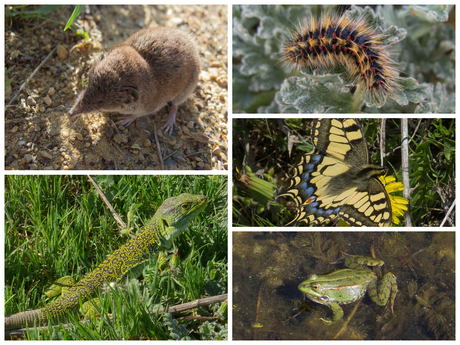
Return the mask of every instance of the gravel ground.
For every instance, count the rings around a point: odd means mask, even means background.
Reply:
[[[87,6],[75,22],[89,34],[90,40],[84,40],[74,31],[63,29],[73,10],[73,6],[64,6],[40,19],[34,18],[7,17],[5,25],[5,68],[14,67],[6,76],[6,80],[13,77],[13,81],[5,93],[5,169],[10,170],[98,170],[153,170],[162,169],[158,152],[160,145],[164,163],[164,168],[168,170],[227,170],[228,102],[228,69],[227,6],[194,5],[190,6]],[[115,125],[117,114],[88,113],[71,119],[68,113],[87,78],[90,67],[100,52],[119,44],[141,28],[163,26],[177,27],[189,31],[196,38],[202,62],[202,69],[196,91],[185,103],[179,106],[176,129],[170,137],[164,135],[159,128],[163,125],[169,111],[168,106],[153,115],[140,118],[128,128]],[[26,84],[12,104],[8,104],[17,93],[21,86],[56,47],[56,51]],[[158,133],[159,141],[155,141],[154,120]],[[34,6],[26,9],[36,9],[42,6]]]

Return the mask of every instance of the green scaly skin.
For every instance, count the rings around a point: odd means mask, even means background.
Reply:
[[[133,268],[146,260],[151,252],[170,248],[173,241],[176,237],[186,230],[188,223],[204,210],[207,204],[207,197],[200,195],[182,194],[178,196],[166,199],[143,230],[133,239],[116,251],[93,271],[69,289],[65,295],[54,301],[44,308],[13,314],[5,317],[5,330],[16,329],[37,324],[44,325],[49,318],[67,315],[67,313],[80,305],[80,297],[84,300],[101,286],[105,282],[111,282],[118,281],[122,278]]]

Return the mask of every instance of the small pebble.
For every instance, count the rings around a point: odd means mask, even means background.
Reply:
[[[26,165],[27,164],[33,161],[33,156],[30,154],[26,154],[25,156],[24,154],[23,161]]]
[[[46,151],[40,151],[39,154],[42,158],[47,159],[51,159],[54,157],[51,154]]]
[[[221,151],[222,150],[218,147],[214,149],[212,153],[213,153],[214,156],[216,156],[220,155]]]
[[[30,96],[28,97],[27,98],[27,105],[31,106],[35,106],[37,104],[35,100]]]
[[[49,135],[50,134],[52,136],[53,136],[58,133],[59,129],[58,125],[56,124],[51,124],[50,129]]]
[[[5,159],[5,164],[7,165],[11,164],[14,160],[14,157],[11,155],[7,155]]]
[[[57,54],[60,59],[66,59],[68,55],[68,51],[67,50],[64,46],[60,45],[57,48]]]
[[[5,99],[9,100],[11,96],[12,92],[12,88],[11,83],[10,86],[9,84],[5,90]]]
[[[128,139],[126,135],[124,134],[116,134],[113,139],[114,139],[114,141],[118,144],[124,143],[128,143]]]
[[[227,87],[228,83],[228,81],[227,77],[218,77],[220,78],[216,78],[218,79],[216,80],[219,85],[223,87]]]
[[[189,129],[185,126],[181,126],[181,130],[182,130],[184,134],[188,135],[190,133]]]
[[[106,127],[105,130],[105,134],[108,139],[109,139],[114,135],[114,131],[112,127],[110,126],[108,127]]]
[[[52,102],[51,98],[49,96],[45,96],[43,99],[46,105],[51,106]]]

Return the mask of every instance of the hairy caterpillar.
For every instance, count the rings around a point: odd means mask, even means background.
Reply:
[[[380,107],[385,104],[387,97],[397,98],[402,89],[400,83],[401,79],[396,64],[391,58],[388,46],[392,41],[399,40],[379,27],[380,21],[374,20],[374,14],[371,8],[348,11],[340,15],[327,12],[319,18],[312,16],[303,23],[299,23],[292,32],[288,34],[282,44],[281,61],[292,67],[303,70],[310,74],[314,71],[321,73],[342,73],[343,84],[356,87],[356,92],[364,94],[368,104]],[[405,35],[405,30],[400,30]]]

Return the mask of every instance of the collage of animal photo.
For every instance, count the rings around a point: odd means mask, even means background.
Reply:
[[[4,113],[2,178],[4,226],[3,246],[4,340],[190,340],[252,343],[263,340],[456,340],[456,83],[455,54],[456,4],[378,4],[293,4],[270,0],[265,4],[245,4],[234,2],[195,4],[108,3],[104,0],[100,4],[80,5],[44,4],[4,4]]]

